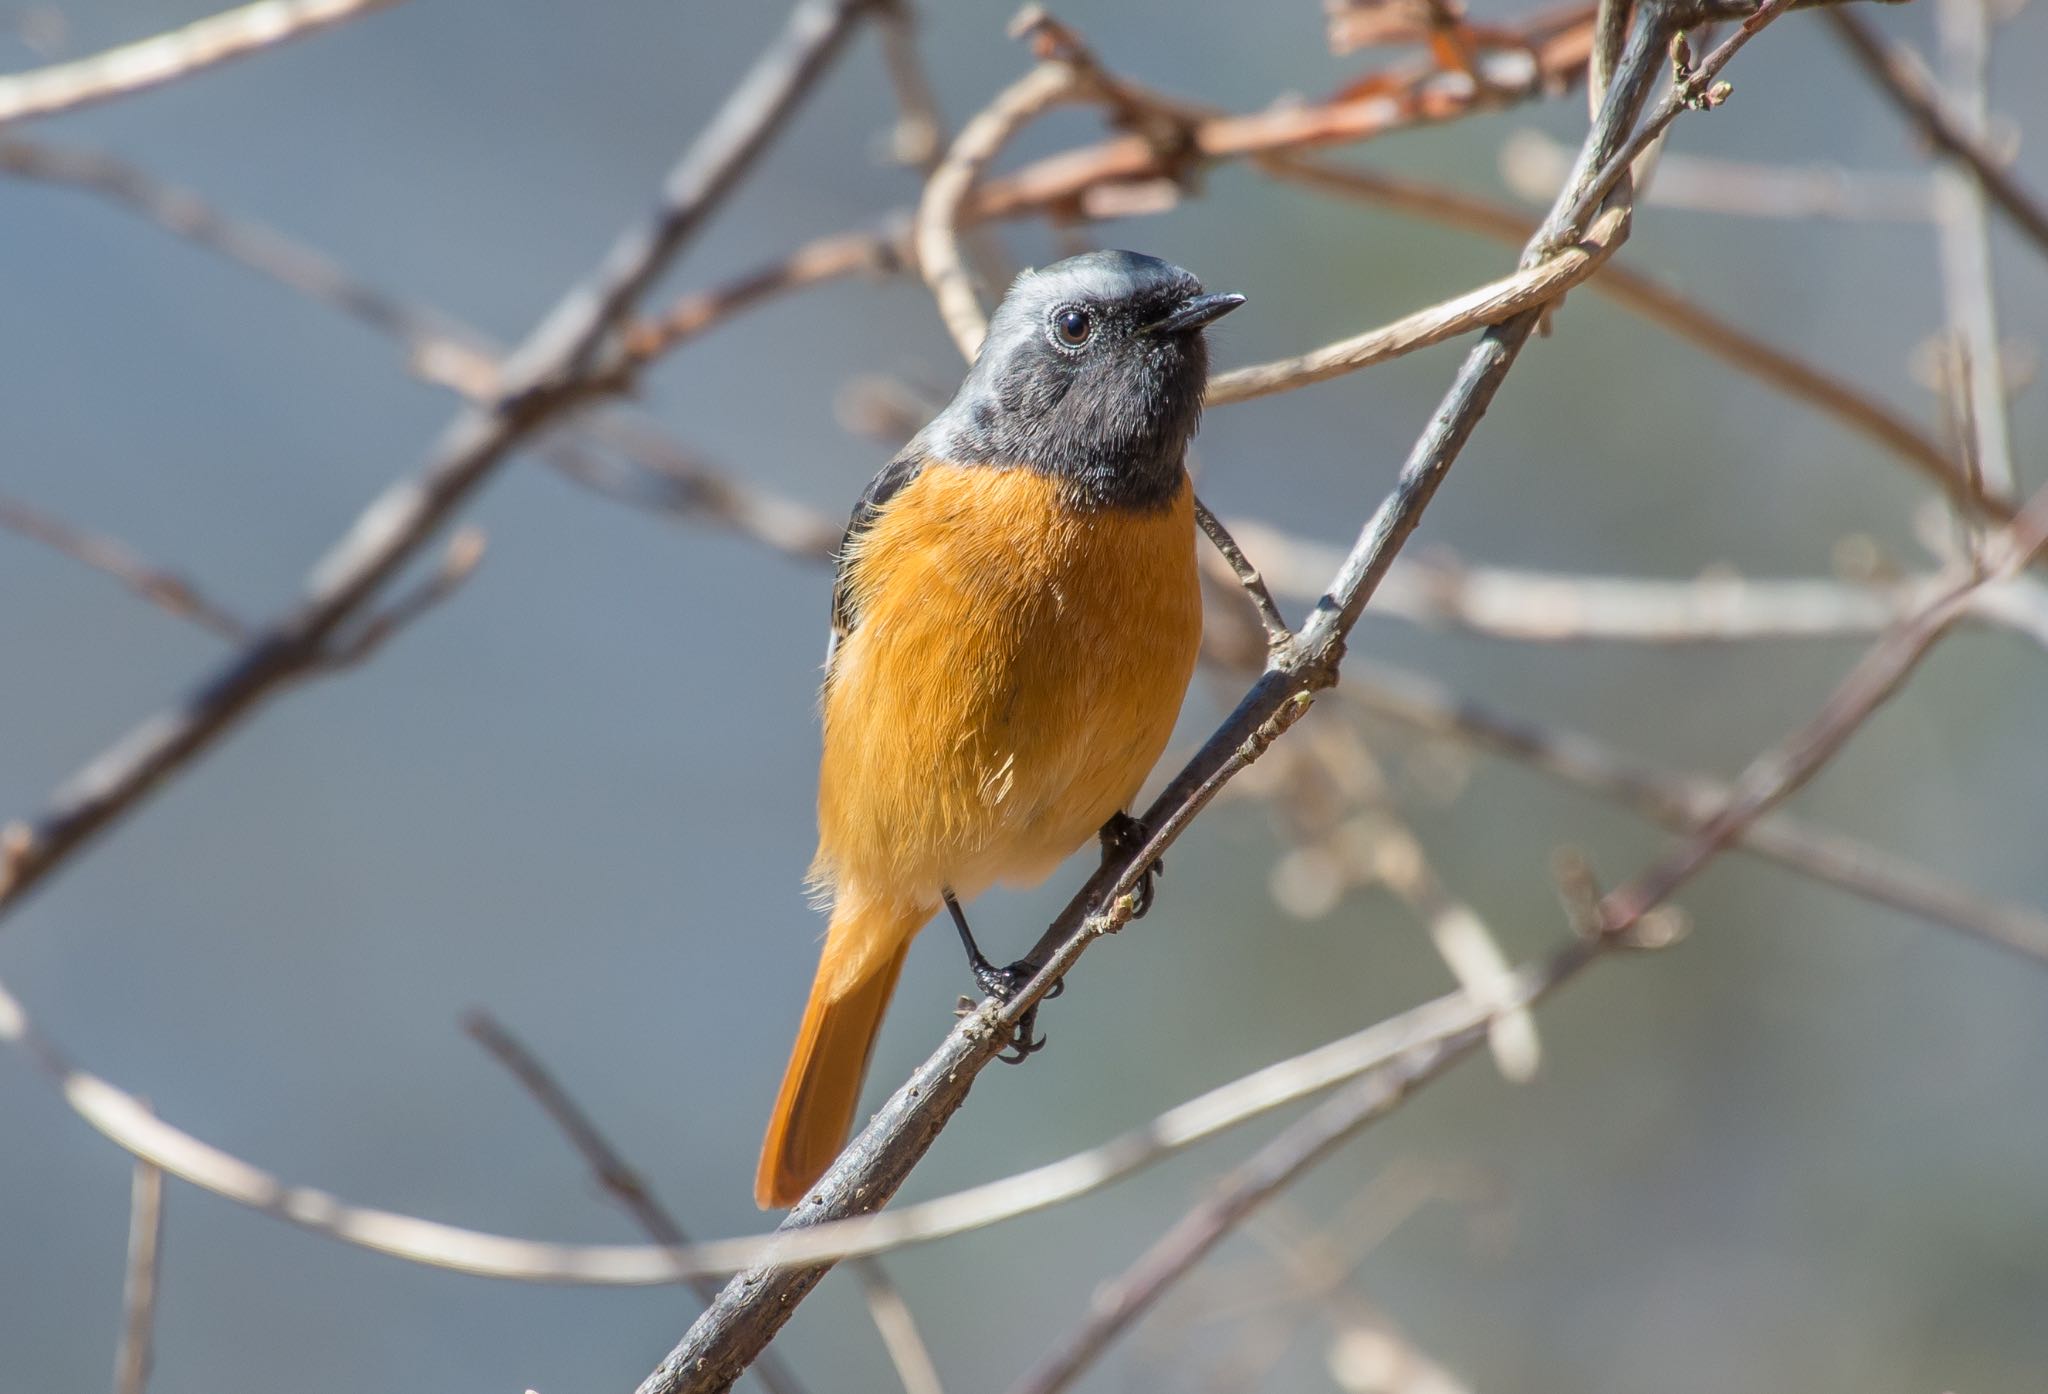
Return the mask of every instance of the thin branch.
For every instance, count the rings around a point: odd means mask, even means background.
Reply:
[[[337,669],[359,665],[380,649],[396,633],[451,597],[470,578],[486,551],[486,535],[480,527],[467,524],[451,534],[439,564],[429,576],[381,610],[361,621],[355,628],[335,634],[321,660],[321,666]]]
[[[195,585],[177,574],[155,567],[117,539],[76,529],[48,514],[11,499],[0,497],[0,526],[51,547],[69,558],[110,576],[146,600],[227,640],[242,640],[249,628],[243,620],[206,597]]]
[[[513,1077],[550,1119],[595,1176],[603,1190],[626,1211],[657,1246],[678,1251],[691,1243],[686,1233],[635,1170],[619,1154],[589,1116],[545,1066],[524,1044],[487,1011],[479,1009],[463,1014],[462,1029]],[[750,1371],[771,1394],[802,1394],[802,1387],[775,1351],[764,1351]],[[708,1302],[716,1296],[718,1285],[704,1276],[684,1280],[702,1300]]]
[[[885,72],[896,101],[897,119],[890,138],[890,154],[893,161],[930,175],[946,146],[944,124],[924,65],[919,54],[916,35],[917,19],[911,0],[887,0],[876,10],[875,25],[881,44]]]
[[[1052,1394],[1065,1389],[1152,1303],[1260,1205],[1365,1126],[1390,1113],[1418,1089],[1437,1078],[1487,1040],[1485,1021],[1420,1040],[1343,1088],[1228,1173],[1120,1277],[1095,1289],[1085,1320],[1011,1387],[1010,1394]],[[1579,939],[1564,946],[1534,972],[1523,971],[1513,1003],[1522,1009],[1530,1008],[1573,977],[1601,951],[1600,941]]]
[[[272,47],[390,5],[395,0],[260,0],[155,36],[79,59],[21,73],[0,76],[0,123],[55,114],[139,92]]]
[[[920,1333],[910,1308],[878,1260],[868,1256],[850,1261],[869,1310],[906,1394],[943,1394],[943,1388],[929,1350]]]
[[[1583,160],[1573,173],[1578,194],[1561,215],[1553,214],[1553,220],[1562,228],[1581,226],[1678,115],[1688,109],[1711,109],[1726,93],[1713,82],[1729,61],[1757,33],[1794,6],[1795,0],[1766,0],[1741,21],[1736,31],[1709,53],[1699,64],[1672,82],[1668,90],[1619,148],[1604,157],[1589,180]]]
[[[628,229],[596,272],[564,297],[505,365],[500,392],[489,405],[466,409],[451,423],[422,473],[398,481],[370,505],[313,571],[304,600],[277,618],[174,708],[152,717],[103,753],[61,789],[38,821],[13,835],[0,864],[0,912],[4,912],[70,854],[206,749],[288,680],[318,665],[328,638],[361,609],[516,448],[590,395],[582,374],[645,287],[673,259],[811,90],[869,0],[802,0],[779,36],[670,174],[655,211]]]
[[[1249,599],[1265,633],[1269,659],[1283,660],[1294,643],[1294,633],[1281,614],[1264,578],[1246,556],[1226,527],[1198,497],[1194,504],[1197,523],[1208,537]]]
[[[1417,126],[1435,124],[1541,97],[1576,82],[1583,73],[1593,31],[1591,5],[1537,14],[1513,29],[1525,46],[1478,55],[1479,80],[1442,69],[1432,60],[1407,63],[1351,85],[1353,93],[1321,104],[1282,100],[1263,112],[1209,117],[1193,124],[1183,149],[1168,150],[1141,134],[1125,135],[1044,158],[982,186],[962,212],[968,222],[1045,212],[1060,217],[1093,216],[1092,196],[1191,176],[1204,163],[1274,151],[1362,141]]]
[[[160,1284],[164,1173],[150,1162],[138,1160],[134,1168],[131,1190],[131,1213],[123,1291],[123,1328],[115,1363],[113,1394],[144,1394],[153,1362],[154,1326]]]
[[[2029,564],[2048,542],[2048,488],[2028,502],[2014,523],[1985,547],[1984,570],[1967,575],[1890,630],[1841,683],[1814,719],[1780,746],[1756,760],[1739,776],[1724,807],[1636,880],[1604,897],[1599,908],[1604,933],[1623,932],[1687,881],[1754,822],[1815,775],[1868,716],[1893,694],[1938,640],[1967,613],[1973,592],[1989,579],[2010,577]]]
[[[1625,236],[1626,209],[1615,209],[1597,219],[1580,241],[1526,269],[1383,326],[1296,356],[1232,370],[1211,378],[1207,401],[1212,406],[1243,401],[1291,390],[1382,363],[1484,327],[1502,325],[1554,301],[1563,292],[1590,279]]]
[[[1651,276],[1613,260],[1589,284],[1589,288],[1698,347],[1731,368],[1776,391],[1809,404],[1906,461],[1954,495],[1963,489],[1958,464],[1942,445],[1900,413],[1856,387],[1718,317]],[[1538,221],[1491,201],[1418,180],[1294,157],[1268,157],[1257,162],[1263,173],[1339,196],[1361,200],[1519,245],[1534,235]]]
[[[782,294],[858,275],[886,276],[911,270],[909,224],[901,215],[892,215],[876,230],[856,230],[823,236],[808,242],[784,258],[766,264],[711,289],[685,294],[655,317],[632,324],[623,335],[623,347],[628,364],[637,369],[744,310]]]
[[[1591,736],[1522,720],[1455,694],[1428,679],[1379,667],[1348,671],[1339,695],[1365,712],[1417,729],[1469,742],[1616,801],[1681,834],[1697,831],[1733,798],[1731,787],[1705,778],[1668,772],[1631,760]],[[1743,827],[1735,846],[1781,867],[1856,896],[1962,932],[2039,963],[2048,963],[2048,915],[2029,907],[1989,900],[1900,856],[1785,814],[1771,813]]]
[[[2044,253],[2048,253],[2048,209],[2007,171],[2006,160],[1988,146],[1945,102],[1928,73],[1903,50],[1887,44],[1865,19],[1835,8],[1825,16],[1850,54],[1931,145],[1964,167],[1987,195]]]
[[[1991,254],[1988,203],[1985,189],[1962,163],[1951,160],[1935,171],[1939,257],[1946,315],[1954,341],[1950,369],[1958,398],[1967,403],[1969,460],[1990,492],[2010,496],[2017,488],[1996,304],[1997,292]],[[1991,22],[1985,0],[1936,0],[1937,29],[1956,118],[1970,135],[1982,139],[1988,120],[1988,76]]]
[[[1638,198],[1641,204],[1726,216],[1801,221],[1817,219],[1925,224],[1934,220],[1934,200],[1931,182],[1923,175],[1854,170],[1831,164],[1799,165],[1738,160],[1697,154],[1667,152],[1659,161],[1655,183]],[[1503,182],[1519,196],[1545,202],[1555,194],[1570,163],[1570,149],[1542,132],[1527,129],[1507,138],[1498,159]]]
[[[1063,61],[1042,62],[999,94],[995,100],[966,123],[927,182],[915,221],[914,241],[919,269],[935,298],[946,327],[965,358],[973,358],[986,331],[986,316],[982,311],[960,245],[961,208],[979,173],[1020,128],[1054,105],[1077,98],[1082,92],[1076,71]]]
[[[17,1000],[0,985],[0,1040],[24,1049],[80,1119],[128,1154],[217,1197],[342,1243],[419,1265],[500,1280],[586,1286],[662,1286],[766,1264],[839,1261],[935,1241],[1057,1206],[1093,1192],[1247,1121],[1352,1080],[1421,1043],[1473,1028],[1483,1035],[1495,1010],[1460,989],[1289,1059],[1279,1060],[1179,1105],[1107,1142],[1016,1174],[915,1204],[802,1228],[688,1245],[562,1244],[486,1233],[343,1201],[327,1192],[290,1183],[163,1121],[139,1097],[79,1068],[35,1026]],[[1534,969],[1521,969],[1508,997],[1532,986]]]

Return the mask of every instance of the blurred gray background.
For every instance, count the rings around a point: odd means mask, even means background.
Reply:
[[[484,1004],[531,1041],[698,1235],[751,1232],[750,1170],[822,927],[805,905],[826,575],[730,535],[630,512],[523,460],[473,509],[492,546],[471,584],[356,673],[293,690],[58,877],[0,932],[0,975],[78,1059],[239,1156],[353,1200],[500,1232],[578,1241],[637,1238],[527,1098],[457,1030],[457,1013]],[[1545,1071],[1517,1088],[1477,1060],[1326,1163],[1293,1197],[1311,1225],[1396,1168],[1444,1190],[1364,1258],[1355,1287],[1476,1390],[2018,1392],[2048,1387],[2048,973],[1750,861],[1727,859],[1681,897],[1697,929],[1676,951],[1602,966],[1544,1010]],[[109,150],[321,247],[369,279],[513,338],[594,260],[782,19],[784,6],[416,0],[357,25],[33,132]],[[254,616],[288,602],[311,561],[388,479],[413,467],[452,408],[372,333],[81,194],[0,181],[0,490],[125,540]],[[1716,562],[1761,575],[1825,573],[1837,539],[1861,532],[1918,566],[1906,520],[1925,490],[1843,432],[1582,292],[1514,374],[1419,539],[1496,563],[1682,578]],[[1449,979],[1411,914],[1374,890],[1307,924],[1278,911],[1266,886],[1284,846],[1265,807],[1239,800],[1204,817],[1177,848],[1154,916],[1095,952],[1045,1020],[1053,1047],[1024,1069],[990,1071],[905,1192],[927,1197],[1096,1142],[1187,1095],[1444,991]],[[534,1289],[421,1270],[331,1243],[171,1184],[156,1391],[621,1391],[651,1368],[695,1310],[680,1292]],[[2044,655],[1998,633],[1954,638],[1795,807],[2001,897],[2048,903]],[[832,402],[850,374],[880,369],[951,389],[959,364],[921,287],[855,281],[783,300],[685,348],[649,378],[647,407],[729,470],[841,516],[886,451],[841,429]],[[1806,717],[1861,644],[1545,648],[1434,634],[1369,616],[1354,644],[1527,715],[1583,726],[1666,764],[1728,772]],[[1506,249],[1225,171],[1170,217],[1103,226],[1098,239],[1166,255],[1252,302],[1217,334],[1224,366],[1298,350],[1502,273]],[[1930,229],[1902,224],[1756,222],[1648,208],[1624,257],[1932,420],[1907,359],[1942,320]],[[76,1120],[19,1053],[0,1056],[0,1390],[104,1388],[117,1328],[129,1161]],[[0,533],[0,817],[32,813],[63,776],[217,660],[218,644],[46,548]],[[1270,1122],[1070,1207],[892,1259],[952,1391],[1001,1386]],[[1215,411],[1199,442],[1215,507],[1347,544],[1448,381],[1456,346],[1274,400]],[[694,287],[913,199],[917,179],[881,155],[892,103],[866,34],[671,280]],[[1561,933],[1547,859],[1569,842],[1618,879],[1661,844],[1631,818],[1513,766],[1482,759],[1461,799],[1415,812],[1431,856],[1519,954]],[[1146,5],[1064,4],[1113,67],[1234,109],[1328,91],[1377,60],[1329,55],[1316,2]],[[1738,59],[1731,105],[1678,126],[1677,151],[1910,169],[1912,144],[1814,21],[1792,17]],[[1199,1319],[1209,1303],[1276,1284],[1265,1250],[1239,1239],[1089,1378],[1092,1390],[1216,1388],[1258,1323]],[[1585,114],[1580,97],[1376,142],[1351,157],[1496,193],[1499,143],[1530,126],[1576,142]],[[928,7],[924,44],[954,123],[1024,68],[1001,2]],[[893,1386],[853,1282],[835,1276],[778,1345],[816,1393]],[[949,935],[912,955],[870,1082],[876,1098],[943,1034],[966,977]],[[2032,9],[2000,30],[1996,109],[2043,129],[2048,35]],[[197,0],[65,5],[69,54],[197,18]],[[977,921],[997,944],[1022,948],[1079,880],[1081,861],[1036,893],[992,895]],[[1329,1389],[1330,1321],[1300,1309],[1268,1388]],[[2048,275],[1999,231],[2005,330],[2038,332]],[[2023,485],[2040,485],[2041,392],[2015,409]],[[1022,156],[1091,137],[1097,118],[1068,112],[1028,132]],[[1184,751],[1220,714],[1200,682],[1180,732]],[[1919,6],[1876,16],[1892,35],[1926,37]],[[1021,261],[1056,253],[1032,225],[1006,234]],[[9,32],[0,67],[43,61]]]

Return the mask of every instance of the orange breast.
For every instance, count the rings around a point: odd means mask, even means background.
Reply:
[[[967,898],[993,882],[1039,880],[1131,800],[1168,739],[1194,666],[1201,628],[1191,490],[1185,485],[1166,508],[1143,513],[1065,508],[1048,478],[1036,472],[933,464],[897,495],[856,545],[849,576],[859,625],[840,646],[826,685],[817,878],[822,885],[879,899],[936,907],[941,886]]]

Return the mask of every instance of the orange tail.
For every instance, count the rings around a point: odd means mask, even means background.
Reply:
[[[868,903],[843,894],[835,908],[806,1010],[765,1137],[755,1184],[755,1200],[763,1209],[794,1205],[835,1159],[850,1133],[869,1060],[911,939],[932,912]]]

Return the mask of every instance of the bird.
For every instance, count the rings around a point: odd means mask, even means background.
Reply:
[[[1146,831],[1127,810],[1171,734],[1196,662],[1203,620],[1195,557],[1195,500],[1184,460],[1200,419],[1209,366],[1204,328],[1245,302],[1240,294],[1209,294],[1193,274],[1150,255],[1107,249],[1021,273],[1001,301],[958,393],[872,480],[854,508],[837,560],[823,691],[817,846],[809,883],[831,913],[814,981],[760,1153],[754,1198],[764,1210],[794,1205],[834,1161],[850,1132],[872,1050],[912,939],[943,907],[951,913],[980,986],[1006,998],[1036,965],[994,966],[978,949],[960,905],[995,884],[1039,883],[1093,836],[1110,856],[1142,845]],[[1028,1019],[1011,1042],[1015,1060],[1037,1049]],[[1139,899],[1150,904],[1150,867]]]

